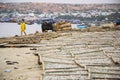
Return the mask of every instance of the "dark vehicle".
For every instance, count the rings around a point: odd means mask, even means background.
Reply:
[[[116,20],[115,25],[117,25],[115,26],[120,25],[120,20]]]
[[[44,32],[48,30],[52,30],[53,32],[53,28],[54,20],[50,18],[43,18],[45,19],[41,19],[41,21],[39,21],[41,25],[42,23],[42,31]]]

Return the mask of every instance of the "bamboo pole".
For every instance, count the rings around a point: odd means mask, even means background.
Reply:
[[[74,58],[74,60],[73,60],[75,64],[82,68],[86,68],[85,67],[78,63],[76,59],[76,57],[73,53],[69,53],[72,55],[70,56]]]
[[[45,61],[44,59],[44,62],[56,63],[61,64],[67,64],[76,65],[73,63],[61,62],[49,61]]]
[[[109,57],[109,59],[112,63],[116,65],[120,65],[120,63],[113,60],[115,59],[111,58],[113,57],[108,55],[107,54],[103,49],[103,53],[108,59]]]
[[[46,73],[51,73],[54,72],[52,73],[57,72],[72,72],[83,71],[87,71],[85,70],[71,70],[67,69],[69,70],[46,70]]]
[[[72,76],[70,75],[75,76],[80,76],[80,75],[84,76],[88,76],[88,74],[47,74],[45,75],[54,76]]]
[[[101,52],[103,50],[95,50],[95,51],[83,52],[76,55],[85,54],[87,55],[88,53],[97,52]]]
[[[69,69],[80,68],[77,66],[75,67],[69,67],[57,68],[47,68],[44,70],[50,70],[55,69],[53,70],[65,69]]]
[[[58,55],[60,56],[54,55],[50,56],[43,56],[46,57],[56,59],[60,59],[69,60],[73,60],[73,58],[71,58],[68,56],[64,56]]]

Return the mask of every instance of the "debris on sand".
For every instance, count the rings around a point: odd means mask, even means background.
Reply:
[[[55,38],[56,38],[60,35],[58,33],[54,32],[51,32],[47,33],[40,33],[30,34],[26,36],[18,36],[20,37],[16,36],[18,37],[4,38],[0,38],[0,43],[4,43],[13,44],[31,44],[40,43],[41,40],[49,40]]]

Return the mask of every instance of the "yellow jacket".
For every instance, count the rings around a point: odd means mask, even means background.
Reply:
[[[25,22],[23,22],[19,25],[21,25],[21,31],[24,32],[25,32],[26,28],[26,26]]]

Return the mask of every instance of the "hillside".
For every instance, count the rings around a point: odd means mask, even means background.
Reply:
[[[77,11],[81,11],[93,9],[100,9],[104,10],[109,9],[116,9],[116,10],[120,9],[120,5],[118,4],[78,4],[80,5],[76,4],[63,4],[49,3],[0,3],[0,12],[8,12],[17,11],[22,13],[26,13],[31,12],[39,13],[50,12],[48,13],[57,12],[63,12],[74,11],[72,12]]]

